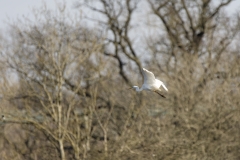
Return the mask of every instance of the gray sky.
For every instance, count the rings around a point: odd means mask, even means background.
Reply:
[[[0,30],[4,29],[7,27],[6,22],[10,22],[14,21],[18,18],[22,18],[24,16],[31,18],[32,9],[41,7],[43,0],[0,0]],[[234,0],[236,1],[232,2],[228,8],[228,12],[230,13],[234,13],[239,7],[240,9],[240,0]],[[62,0],[48,0],[44,2],[47,4],[48,8],[50,8],[54,9],[55,7],[56,2],[62,2]],[[67,7],[71,10],[70,11],[74,12],[74,9],[71,9],[73,5],[73,3],[77,1],[78,0],[66,0]],[[220,2],[220,0],[215,0],[216,2]]]
[[[48,8],[52,9],[56,8],[56,2],[64,2],[61,0],[0,0],[0,28],[1,30],[7,27],[6,22],[10,22],[14,21],[18,18],[20,18],[20,19],[24,16],[30,18],[30,19],[34,16],[31,16],[32,12],[32,11],[34,8],[38,8],[42,6],[43,2],[45,2]],[[76,2],[76,0],[67,0],[66,4],[69,9],[72,7],[73,7],[73,2]],[[72,10],[74,10],[73,8]]]

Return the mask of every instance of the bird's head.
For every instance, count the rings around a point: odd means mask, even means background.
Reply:
[[[132,86],[131,90],[132,89],[136,90],[134,91],[139,91],[139,87],[137,86]]]

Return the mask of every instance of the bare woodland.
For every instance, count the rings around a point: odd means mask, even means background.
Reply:
[[[0,83],[1,103],[0,110],[1,116],[0,127],[0,159],[5,160],[105,160],[109,159],[122,160],[143,160],[147,159],[158,160],[240,160],[240,35],[240,19],[239,14],[228,14],[225,9],[233,0],[172,0],[96,0],[92,1],[78,1],[74,4],[75,10],[79,10],[80,15],[74,16],[68,13],[64,4],[57,4],[57,11],[51,11],[44,5],[34,11],[35,21],[24,19],[9,24],[9,33],[0,36]],[[147,92],[136,93],[126,89],[133,85],[141,85],[142,79],[140,69],[144,67],[149,69],[167,85],[169,92],[162,92],[168,98],[164,99],[155,93]]]

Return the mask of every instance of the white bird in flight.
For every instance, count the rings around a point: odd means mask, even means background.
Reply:
[[[162,81],[161,81],[157,79],[155,79],[155,77],[153,73],[144,68],[141,70],[144,78],[144,82],[141,88],[140,87],[140,90],[138,86],[134,86],[131,88],[129,89],[134,89],[138,92],[143,91],[141,90],[146,90],[155,92],[161,96],[165,98],[166,98],[165,96],[158,92],[161,91],[160,87],[162,86],[167,92],[168,90]]]

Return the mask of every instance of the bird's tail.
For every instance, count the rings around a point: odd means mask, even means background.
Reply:
[[[164,84],[163,83],[161,84],[166,91],[168,91],[168,90]]]

